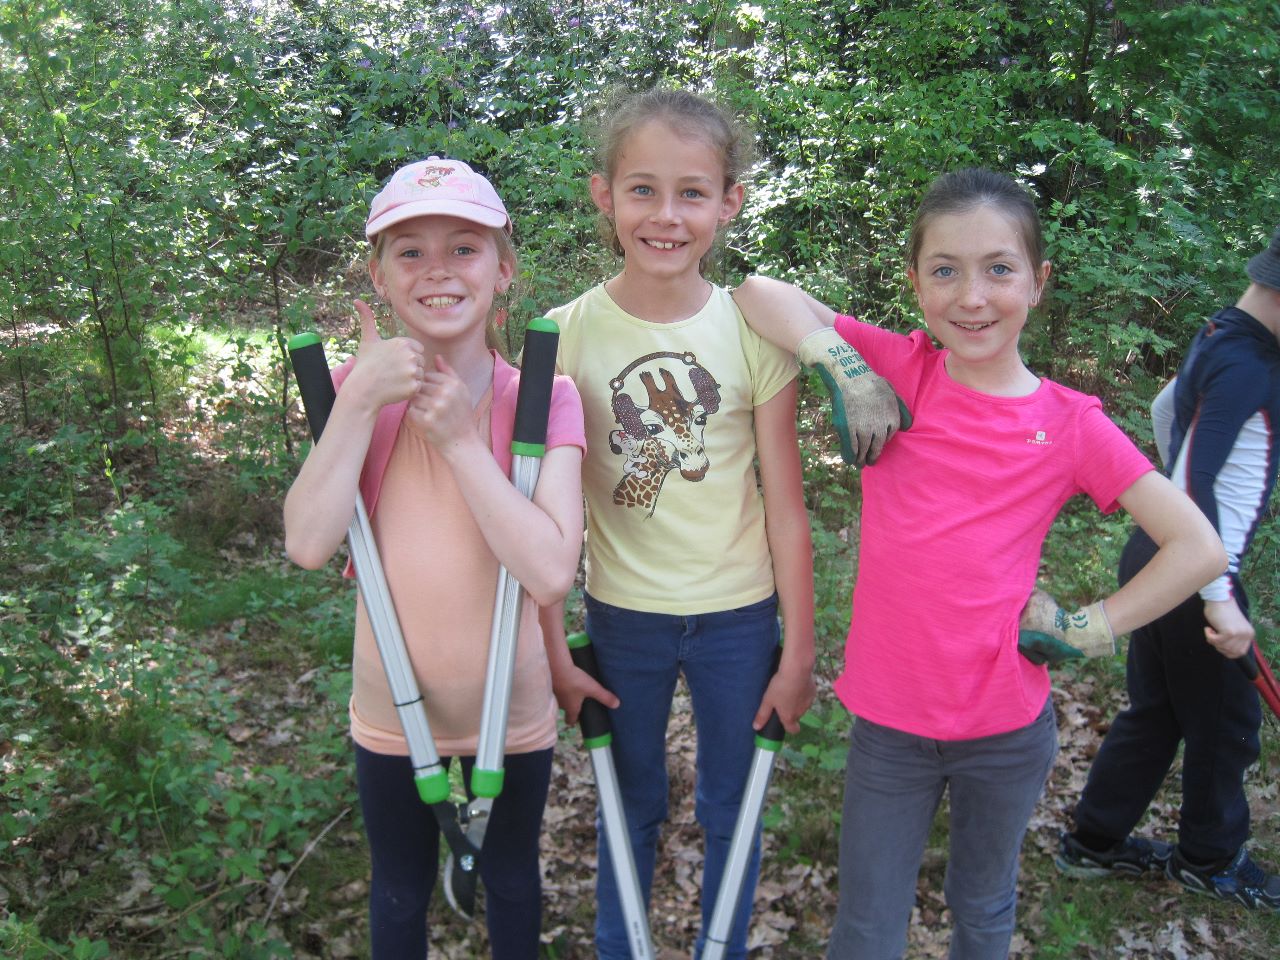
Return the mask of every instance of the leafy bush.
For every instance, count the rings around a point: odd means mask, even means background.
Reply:
[[[342,718],[349,691],[350,593],[332,574],[292,571],[278,554],[278,504],[305,437],[282,348],[289,334],[317,325],[345,350],[354,336],[347,299],[360,268],[367,201],[386,175],[410,158],[447,153],[491,173],[512,211],[523,267],[506,334],[517,348],[527,320],[617,269],[594,239],[588,118],[611,86],[677,85],[716,92],[755,127],[759,161],[714,279],[728,284],[755,268],[800,282],[818,296],[902,330],[919,323],[901,263],[910,216],[924,186],[941,171],[976,162],[1013,173],[1038,194],[1055,270],[1050,296],[1022,341],[1034,369],[1105,396],[1109,410],[1135,437],[1147,437],[1145,404],[1202,318],[1243,286],[1241,266],[1280,220],[1280,27],[1273,4],[1048,0],[1040,5],[896,0],[844,5],[808,0],[565,3],[554,0],[400,5],[358,0],[280,6],[248,0],[14,0],[0,6],[0,318],[0,540],[8,564],[0,592],[0,951],[7,956],[286,956],[312,932],[274,908],[313,842],[353,807]],[[804,487],[814,527],[820,676],[839,671],[857,548],[858,478],[833,453],[820,385],[802,385]],[[798,862],[823,853],[848,723],[844,709],[825,703],[784,748],[800,787],[768,824],[792,823],[784,853]],[[1044,581],[1065,601],[1106,591],[1125,527],[1073,505],[1050,533]],[[1260,529],[1249,574],[1260,623],[1275,622],[1280,601],[1275,523]],[[1052,906],[1046,926],[1065,943],[1091,943],[1070,909]],[[288,718],[263,734],[259,716]]]

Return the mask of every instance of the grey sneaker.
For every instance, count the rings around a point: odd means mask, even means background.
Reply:
[[[1097,852],[1084,847],[1069,832],[1061,834],[1060,850],[1054,861],[1056,867],[1065,875],[1080,879],[1090,879],[1116,875],[1135,877],[1150,871],[1165,871],[1173,849],[1170,844],[1131,835],[1109,851]]]
[[[1248,908],[1275,911],[1280,911],[1280,876],[1266,872],[1251,859],[1242,846],[1230,864],[1215,873],[1193,866],[1176,849],[1165,867],[1169,877],[1193,892],[1208,894],[1223,900],[1238,902]]]

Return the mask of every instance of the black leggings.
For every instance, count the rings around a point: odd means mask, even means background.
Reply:
[[[1256,692],[1237,665],[1220,655],[1205,639],[1204,605],[1196,594],[1168,613],[1131,634],[1127,664],[1128,707],[1115,718],[1092,765],[1075,814],[1077,830],[1119,842],[1133,830],[1162,785],[1183,742],[1182,799],[1179,820],[1179,846],[1183,855],[1201,862],[1228,861],[1249,837],[1249,806],[1243,790],[1244,774],[1260,754],[1261,706]],[[1155,554],[1156,547],[1140,529],[1132,535],[1121,556],[1119,581],[1124,586]],[[1248,616],[1248,602],[1237,579],[1233,590],[1243,612]]]
[[[371,853],[370,925],[373,960],[410,960],[427,957],[427,908],[438,873],[440,836],[433,812],[419,797],[408,758],[374,753],[356,745],[356,771],[359,796]],[[503,789],[493,806],[479,864],[492,957],[496,960],[537,960],[541,918],[541,892],[538,848],[542,816],[549,788],[553,750],[549,749],[504,757]],[[463,770],[468,779],[475,757],[462,757]]]

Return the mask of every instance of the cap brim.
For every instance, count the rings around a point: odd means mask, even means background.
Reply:
[[[1269,249],[1256,255],[1247,262],[1246,272],[1252,281],[1259,284],[1273,289],[1280,290],[1280,256]]]
[[[474,203],[464,201],[437,199],[425,199],[405,203],[392,207],[366,223],[366,238],[372,240],[376,235],[394,224],[416,217],[429,215],[457,217],[486,227],[511,230],[510,220],[505,214]]]

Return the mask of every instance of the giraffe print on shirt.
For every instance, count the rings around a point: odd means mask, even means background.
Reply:
[[[614,418],[621,428],[609,432],[610,451],[624,457],[623,474],[612,495],[615,505],[643,508],[652,517],[664,481],[670,472],[678,470],[681,477],[694,483],[703,479],[711,465],[704,446],[704,432],[708,418],[720,409],[719,385],[692,353],[656,352],[635,360],[610,382]],[[671,368],[685,370],[694,398],[687,397]],[[637,382],[644,391],[646,405],[641,407],[626,389]],[[627,379],[639,370],[636,380]]]

